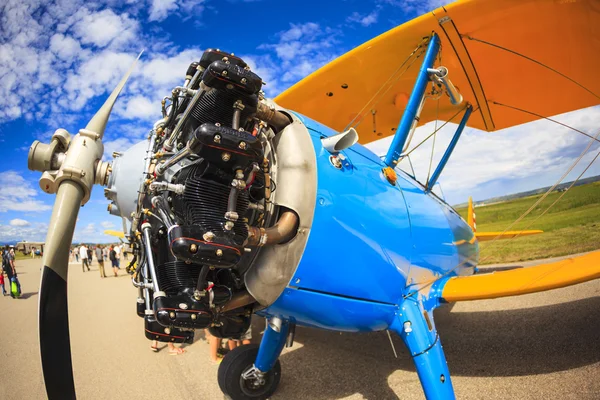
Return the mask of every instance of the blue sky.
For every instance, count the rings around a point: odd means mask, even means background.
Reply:
[[[35,0],[4,0],[0,6],[0,143],[6,151],[0,163],[0,242],[19,239],[44,240],[54,196],[44,194],[37,185],[40,173],[27,170],[27,151],[32,141],[37,139],[47,141],[55,129],[64,128],[73,134],[82,129],[141,49],[145,52],[112,114],[105,137],[105,157],[142,139],[160,115],[160,99],[181,82],[187,66],[209,47],[216,47],[242,56],[265,81],[267,95],[274,96],[329,61],[375,36],[440,5],[445,1],[351,0],[305,1],[257,0],[204,0],[98,1],[68,0],[49,3]],[[546,122],[538,122],[488,135],[468,128],[440,182],[450,204],[463,202],[470,193],[478,199],[535,188],[552,183],[585,145],[587,139]],[[120,220],[108,215],[102,189],[95,186],[92,198],[81,210],[74,241],[111,241],[102,234],[103,229],[120,227]],[[600,115],[600,109],[593,108],[558,117],[562,121],[592,132]],[[425,147],[412,158],[418,173],[427,170],[431,148]],[[384,152],[389,141],[383,140],[370,146],[378,153]],[[441,138],[434,152],[434,159],[440,157],[445,139]],[[430,125],[419,129],[417,137],[431,131]],[[600,173],[596,166],[586,176]]]

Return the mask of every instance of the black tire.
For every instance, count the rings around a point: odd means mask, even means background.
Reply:
[[[259,346],[255,344],[251,344],[238,347],[228,353],[223,359],[219,367],[218,374],[218,382],[220,387],[224,394],[233,400],[264,400],[269,398],[276,390],[279,384],[281,377],[281,367],[278,359],[273,368],[265,374],[265,384],[258,389],[250,387],[250,383],[246,384],[241,375],[254,364],[258,353]]]

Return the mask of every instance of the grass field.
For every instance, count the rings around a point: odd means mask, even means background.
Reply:
[[[522,221],[509,230],[530,229],[542,229],[544,233],[532,236],[492,242],[484,242],[480,244],[481,253],[480,264],[487,264],[520,261],[560,256],[600,249],[600,181],[571,188],[544,216],[538,216],[563,193],[553,192]],[[486,206],[480,206],[475,209],[477,220],[477,230],[481,232],[488,231],[503,231],[543,195],[537,195]],[[466,219],[467,207],[456,209]]]

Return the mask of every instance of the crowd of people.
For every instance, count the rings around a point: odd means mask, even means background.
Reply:
[[[121,259],[128,260],[127,252],[124,251],[124,246],[120,245],[91,245],[81,244],[70,249],[70,260],[72,263],[74,259],[76,263],[81,262],[83,272],[91,271],[90,267],[93,263],[94,255],[98,264],[101,279],[102,278],[106,277],[105,267],[104,262],[110,261],[114,276],[119,277],[118,272],[120,269]]]
[[[103,245],[81,244],[70,249],[70,261],[78,263],[81,262],[83,272],[91,271],[90,267],[93,263],[95,258],[97,263],[101,278],[106,278],[105,267],[105,262],[110,261],[114,276],[118,277],[122,259],[127,260],[127,253],[122,245]],[[2,258],[2,273],[0,273],[0,284],[4,296],[10,295],[15,299],[21,292],[20,283],[19,283],[15,266],[15,254],[14,247],[7,245],[4,249],[0,249]],[[226,339],[226,344],[224,347],[224,340],[210,334],[209,330],[205,329],[205,337],[210,347],[209,358],[214,363],[220,363],[224,354],[228,350],[232,350],[241,345],[249,344],[253,335],[250,327],[247,332],[239,338],[235,339]],[[172,343],[167,343],[170,355],[179,355],[185,353],[185,349],[181,347],[177,347]],[[159,351],[158,342],[155,340],[151,342],[151,350],[156,352]],[[4,273],[8,280],[8,291],[5,287]],[[17,290],[18,294],[10,290],[13,283]],[[33,248],[31,253],[35,254]]]

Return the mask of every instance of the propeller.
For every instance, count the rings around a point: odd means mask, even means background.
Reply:
[[[39,334],[42,366],[48,399],[75,399],[76,395],[73,376],[68,319],[67,284],[69,253],[79,209],[89,199],[93,183],[105,183],[110,165],[101,161],[103,153],[102,139],[112,108],[142,53],[140,53],[130,68],[102,106],[83,129],[70,140],[68,133],[60,128],[54,135],[50,145],[33,142],[29,154],[29,168],[44,172],[39,184],[45,192],[57,193],[47,234],[39,296]]]

